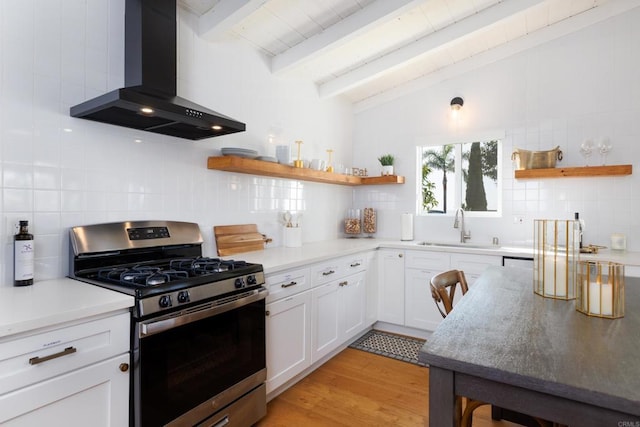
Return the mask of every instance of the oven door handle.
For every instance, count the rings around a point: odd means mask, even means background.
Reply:
[[[259,288],[248,295],[220,303],[212,302],[193,307],[188,309],[145,321],[140,322],[139,337],[140,339],[183,325],[210,317],[265,299],[268,293],[265,288]]]

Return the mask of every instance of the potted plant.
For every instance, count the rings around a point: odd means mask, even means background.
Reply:
[[[382,166],[382,170],[381,175],[393,175],[394,173],[393,162],[394,164],[394,156],[390,154],[386,154],[378,158],[379,161]]]

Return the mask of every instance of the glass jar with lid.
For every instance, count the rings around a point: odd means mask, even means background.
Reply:
[[[345,234],[352,236],[357,235],[361,233],[361,213],[360,209],[348,209],[346,217],[344,226]]]
[[[370,235],[374,234],[376,231],[376,211],[372,208],[364,208],[363,213],[363,219],[362,224],[364,233]]]

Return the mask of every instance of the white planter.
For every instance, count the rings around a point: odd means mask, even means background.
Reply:
[[[381,175],[393,175],[394,173],[394,169],[393,165],[388,165],[390,166],[382,166],[382,170]]]

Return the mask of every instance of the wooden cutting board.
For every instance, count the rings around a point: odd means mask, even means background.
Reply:
[[[217,249],[218,256],[224,256],[253,251],[263,250],[265,242],[270,242],[271,239],[266,238],[263,234],[259,233],[256,224],[244,224],[240,225],[214,226],[214,233]]]

